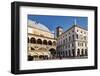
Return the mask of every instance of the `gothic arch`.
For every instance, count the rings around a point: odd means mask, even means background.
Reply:
[[[37,44],[42,44],[42,40],[41,39],[37,39]]]
[[[36,40],[33,36],[30,40],[30,43],[36,43]]]
[[[47,45],[47,40],[43,40],[43,44],[46,45]]]
[[[52,45],[52,41],[49,40],[48,43],[48,45]]]

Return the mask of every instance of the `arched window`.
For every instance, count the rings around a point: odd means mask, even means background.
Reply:
[[[84,54],[84,50],[82,48],[81,53],[82,57]]]
[[[42,44],[42,40],[41,39],[37,39],[37,44]]]
[[[52,56],[54,56],[56,54],[56,50],[53,48],[52,48],[49,50]]]
[[[57,42],[53,41],[53,45],[56,45],[56,43]]]
[[[46,45],[47,45],[47,40],[43,40],[43,44]]]
[[[36,43],[36,39],[32,37],[30,40],[30,43]]]
[[[85,50],[85,54],[87,57],[88,53],[87,49],[85,49]]]
[[[77,56],[80,56],[80,49],[78,49],[77,52]]]
[[[32,61],[33,59],[34,58],[30,55],[28,55],[28,61]]]
[[[48,41],[48,45],[52,45],[52,42],[50,41]]]

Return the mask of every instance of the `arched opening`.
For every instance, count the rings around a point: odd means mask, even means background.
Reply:
[[[47,40],[43,40],[43,44],[46,45],[47,45]]]
[[[53,48],[52,48],[49,50],[52,56],[55,56],[56,52],[57,51]]]
[[[33,56],[29,55],[28,56],[28,61],[32,61],[33,60]]]
[[[36,43],[36,39],[32,37],[30,40],[30,43]]]
[[[28,38],[28,44],[29,42],[29,36]]]
[[[76,50],[72,49],[72,55],[75,56],[75,51]]]
[[[35,60],[39,59],[38,58],[38,55],[34,55],[33,58]]]
[[[57,42],[53,41],[53,45],[56,45],[56,43]]]
[[[48,41],[48,45],[52,45],[52,42],[50,41]]]
[[[86,48],[85,50],[85,56],[89,55],[88,54],[88,52]]]
[[[77,52],[77,56],[80,56],[80,49],[78,49]]]
[[[42,40],[41,39],[37,39],[37,44],[42,44]]]
[[[84,56],[84,50],[82,48],[81,53],[81,55]]]
[[[46,55],[45,54],[43,59],[48,59],[48,56]]]
[[[45,56],[41,55],[40,54],[39,59],[43,59],[44,57]]]

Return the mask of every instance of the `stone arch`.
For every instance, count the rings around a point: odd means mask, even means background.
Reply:
[[[33,56],[29,55],[28,56],[28,61],[32,61],[33,60]]]
[[[81,50],[81,55],[84,56],[84,49]]]
[[[43,40],[43,44],[46,45],[47,45],[47,40]]]
[[[42,40],[41,39],[37,39],[37,44],[42,44]]]
[[[48,45],[52,45],[52,41],[49,40],[48,43]]]
[[[52,56],[54,56],[56,54],[56,50],[53,48],[49,49],[49,50]]]
[[[85,56],[89,55],[88,54],[88,52],[86,48],[85,50]]]
[[[33,36],[30,40],[30,43],[36,43],[36,40]]]
[[[38,58],[38,55],[34,55],[33,58],[35,60],[39,59]]]
[[[80,56],[80,49],[77,49],[77,56]]]
[[[43,59],[44,57],[44,55],[39,55],[39,59]]]
[[[44,55],[44,59],[48,59],[49,58],[48,55]]]
[[[56,43],[57,42],[53,41],[53,45],[56,45]]]

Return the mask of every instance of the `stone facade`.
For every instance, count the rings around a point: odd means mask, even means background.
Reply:
[[[45,29],[37,27],[39,25],[36,23],[30,23],[32,24],[28,23],[28,60],[32,60],[47,59],[53,57],[56,50],[56,39],[54,38],[54,34],[49,31],[49,30],[45,28]],[[42,26],[44,27],[43,24]]]
[[[29,21],[28,24],[28,40],[27,38],[28,44],[28,60],[38,60],[53,59],[71,58],[74,57],[72,58],[79,57],[86,57],[87,59],[88,55],[88,31],[85,29],[79,26],[75,25],[74,25],[70,28],[68,30],[64,31],[62,27],[58,26],[56,29],[56,36],[54,36],[54,33],[53,33],[44,25],[31,21]]]
[[[57,50],[58,54],[56,55],[60,56],[59,55],[63,57],[78,57],[83,56],[87,57],[88,53],[88,34],[87,30],[80,27],[76,25],[74,25],[66,31],[64,32],[60,35],[59,36],[57,39]],[[62,28],[58,28],[56,29],[60,29]]]

